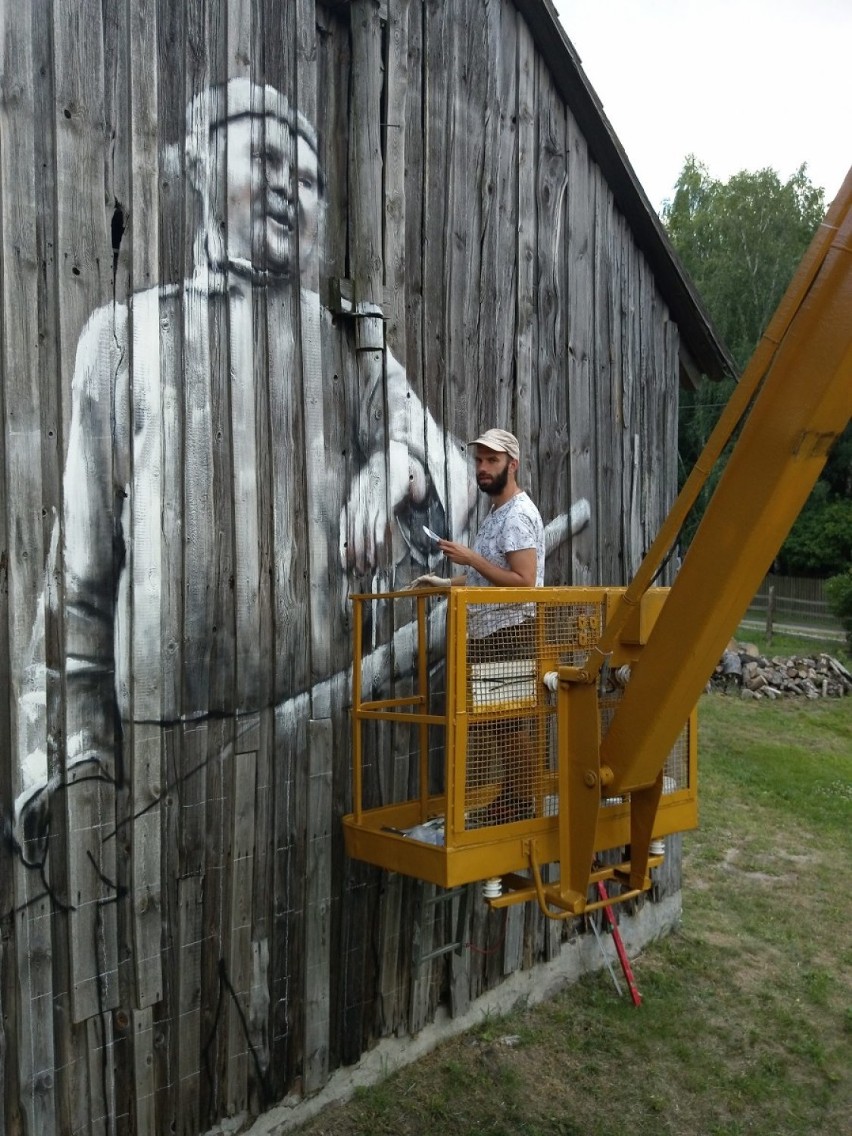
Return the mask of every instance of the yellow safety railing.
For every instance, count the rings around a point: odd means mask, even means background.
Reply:
[[[549,915],[562,918],[595,908],[587,889],[602,879],[628,880],[630,867],[623,853],[632,838],[630,793],[607,796],[607,785],[595,782],[598,750],[665,598],[665,589],[650,590],[620,632],[596,683],[577,689],[560,682],[560,669],[580,667],[598,642],[624,591],[614,588],[473,589],[456,587],[352,596],[354,610],[352,811],[343,821],[347,852],[357,859],[446,887],[501,877],[503,886],[490,890],[494,906],[533,900]],[[661,766],[659,803],[648,838],[657,840],[697,824],[695,723],[692,716]],[[543,884],[542,866],[558,863],[557,882]],[[595,853],[588,863],[578,863],[590,841]],[[378,628],[395,627],[383,645]],[[639,893],[634,881],[618,899]]]

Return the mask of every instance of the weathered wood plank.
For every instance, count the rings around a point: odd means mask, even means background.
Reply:
[[[284,1068],[291,1079],[299,1068],[301,1040],[297,1026],[302,985],[298,980],[302,962],[297,923],[303,905],[302,874],[298,867],[304,855],[304,813],[297,802],[304,800],[307,772],[305,758],[307,742],[300,715],[309,716],[309,700],[286,710],[282,701],[299,692],[310,689],[310,653],[302,646],[310,641],[309,611],[306,574],[300,560],[307,545],[304,475],[299,449],[303,431],[302,401],[296,389],[272,382],[269,394],[270,409],[273,528],[273,592],[275,696],[279,706],[275,719],[273,747],[275,758],[275,846],[276,852],[271,967],[276,980],[272,1001],[272,1069]],[[269,327],[267,342],[271,375],[295,375],[299,366],[295,336],[299,320],[299,296],[282,291],[267,300]]]
[[[176,581],[166,571],[165,476],[151,477],[151,471],[171,468],[172,456],[166,447],[174,412],[173,388],[163,384],[159,349],[151,350],[150,334],[160,327],[159,293],[150,289],[134,295],[128,315],[131,345],[129,390],[136,393],[133,409],[134,439],[140,440],[132,455],[129,556],[131,563],[132,620],[131,644],[122,679],[128,686],[132,675],[132,691],[127,691],[135,723],[127,723],[125,743],[130,762],[128,767],[131,854],[130,877],[137,1008],[143,1008],[159,1001],[162,995],[160,947],[162,913],[159,799],[163,783],[161,722],[165,717],[162,656],[151,644],[166,641],[165,659],[169,656],[168,644],[175,642],[175,630],[163,619],[170,606],[165,597]],[[157,258],[143,232],[140,236],[139,258],[143,263]],[[140,194],[140,208],[145,208],[146,193]],[[135,256],[137,235],[131,237]]]
[[[435,948],[436,926],[435,884],[416,882],[417,893],[411,929],[413,942],[412,955],[412,972],[408,1018],[409,1033],[416,1035],[430,1019],[433,1006],[436,1000],[433,990],[436,969],[433,961],[420,961]]]
[[[505,934],[502,955],[503,973],[507,975],[521,968],[524,961],[524,951],[526,916],[526,905],[517,905],[506,910],[503,914],[505,921]]]
[[[117,243],[130,253],[134,290],[148,293],[132,300],[129,316],[131,351],[131,390],[154,393],[152,432],[162,449],[151,457],[162,470],[160,498],[137,505],[150,494],[150,466],[143,457],[144,481],[137,474],[137,454],[133,454],[134,480],[131,545],[134,554],[132,675],[134,716],[146,723],[130,730],[126,742],[130,757],[131,861],[130,878],[135,964],[135,1006],[150,1007],[162,999],[161,939],[163,916],[161,885],[161,829],[159,799],[163,786],[163,746],[159,722],[170,716],[178,702],[179,682],[180,557],[182,546],[177,509],[180,498],[180,427],[175,386],[162,380],[168,373],[175,342],[167,328],[155,350],[150,340],[152,329],[162,326],[159,305],[149,290],[158,280],[159,236],[157,134],[158,107],[157,74],[149,62],[156,55],[157,15],[154,0],[148,0],[129,11],[127,33],[129,82],[122,75],[129,97],[127,129],[120,123],[118,133],[129,136],[129,184],[124,191],[119,184],[114,186],[113,240],[114,258]],[[122,199],[131,219],[127,242],[115,231]],[[153,1036],[149,1028],[134,1036],[135,1051]],[[148,566],[159,565],[161,582],[149,579]],[[164,646],[162,652],[151,652],[152,635]]]
[[[675,833],[665,838],[665,857],[662,864],[657,868],[653,869],[651,896],[656,903],[681,891],[682,877],[683,833]]]
[[[341,954],[343,961],[340,977],[341,985],[339,1014],[340,1030],[340,1057],[342,1062],[351,1063],[362,1050],[365,1019],[369,1021],[371,1005],[365,1005],[365,973],[370,966],[367,925],[373,914],[372,894],[376,887],[375,878],[377,873],[363,864],[348,861],[345,885],[346,900],[342,921]]]
[[[609,567],[601,566],[607,582],[611,579],[616,584],[628,583],[623,545],[620,537],[621,521],[625,507],[623,493],[624,484],[621,465],[625,427],[623,399],[623,337],[625,333],[622,304],[622,295],[624,268],[624,250],[622,236],[622,222],[606,184],[602,189],[608,196],[607,217],[607,276],[606,289],[609,312],[610,340],[608,346],[611,365],[608,398],[610,420],[604,433],[608,440],[610,480],[613,492],[613,502],[607,523],[610,534],[607,538]]]
[[[316,78],[319,160],[323,189],[319,238],[320,280],[320,337],[325,453],[324,481],[328,574],[324,621],[329,645],[351,643],[350,614],[346,596],[351,580],[341,560],[341,514],[348,500],[357,453],[359,386],[350,319],[331,314],[328,280],[348,277],[349,77],[351,62],[348,10],[321,7],[316,10]],[[348,799],[350,776],[349,722],[332,696],[333,762],[333,816],[349,812]],[[340,825],[331,826],[332,877],[334,881],[329,922],[333,959],[342,958],[341,942],[348,901],[344,891],[347,872]],[[334,965],[329,976],[329,1068],[336,1068],[341,1062],[344,967]],[[297,973],[285,969],[281,986],[291,992],[290,1005],[298,1006],[304,986]],[[293,1059],[300,1053],[299,1044],[290,1038]],[[304,880],[304,872],[294,865],[295,881]],[[299,1022],[303,1015],[297,1010],[291,1021]],[[285,1063],[273,1059],[273,1066],[280,1070]],[[283,1045],[287,1035],[278,1033]],[[275,840],[284,844],[283,835]]]
[[[178,284],[184,277],[187,252],[191,254],[193,227],[185,215],[184,200],[188,181],[181,161],[186,130],[185,103],[193,89],[190,77],[194,61],[187,50],[190,38],[190,29],[198,16],[198,5],[175,5],[166,0],[157,0],[156,22],[157,34],[156,55],[148,60],[149,66],[156,70],[158,101],[158,160],[160,180],[159,217],[159,278],[161,283]]]
[[[251,922],[252,881],[255,844],[254,813],[257,751],[235,753],[232,758],[229,791],[231,806],[231,825],[228,861],[229,912],[228,916],[229,940],[221,977],[225,988],[223,993],[227,1000],[227,1033],[225,1105],[231,1116],[247,1106],[247,1087],[249,1064],[252,1059],[250,1039],[246,1027],[250,1007],[252,968]]]
[[[225,721],[210,721],[206,767],[206,813],[207,835],[202,908],[201,969],[201,1032],[202,1066],[200,1114],[204,1122],[224,1108],[225,1048],[229,1038],[228,1019],[222,1012],[226,996],[221,967],[226,961],[228,926],[226,872],[226,856],[233,822],[230,807],[226,808],[226,800],[232,802],[231,783],[232,772],[229,748],[232,744],[233,724]]]
[[[249,935],[239,924],[239,897],[234,894],[235,876],[244,865],[235,864],[235,827],[242,833],[247,821],[237,807],[235,777],[243,759],[236,755],[238,724],[232,715],[248,682],[240,670],[239,627],[251,628],[252,550],[245,562],[239,557],[249,528],[256,528],[256,515],[236,515],[234,495],[242,490],[252,501],[254,469],[238,470],[236,460],[245,458],[255,442],[235,420],[234,397],[244,405],[253,393],[253,344],[250,327],[237,328],[234,348],[231,316],[252,319],[255,310],[244,279],[236,278],[234,296],[222,291],[224,281],[203,273],[198,285],[207,293],[212,460],[213,555],[209,568],[214,613],[209,628],[201,628],[202,642],[210,642],[210,709],[223,720],[210,724],[205,793],[207,826],[202,949],[202,1119],[209,1121],[233,1111],[235,1100],[246,1100],[246,1045],[239,1045],[239,1015],[246,986],[241,982],[250,964]],[[199,190],[210,212],[202,212],[211,239],[241,217],[236,202],[231,200],[231,179],[244,186],[246,171],[229,150],[227,130],[208,130],[210,107],[201,88],[199,152],[209,158],[201,168]],[[249,76],[250,68],[246,49],[252,34],[247,6],[229,2],[209,7],[198,43],[209,70],[201,72],[206,82]],[[235,429],[243,444],[235,442]]]
[[[515,348],[518,401],[526,404],[524,431],[529,439],[541,424],[541,414],[536,415],[536,405],[540,406],[541,398],[537,376],[542,372],[540,337],[542,333],[538,291],[539,286],[538,205],[536,189],[537,132],[536,125],[536,57],[530,32],[525,22],[518,18],[517,71],[517,224],[517,307]],[[521,449],[520,483],[534,491],[538,506],[546,509],[541,496],[544,486],[539,457],[541,446],[524,445]]]
[[[326,1081],[329,1073],[330,981],[331,833],[332,745],[333,735],[331,719],[310,722],[308,729],[310,770],[306,840],[307,844],[305,895],[305,979],[304,1012],[305,1053],[304,1086],[308,1094],[318,1090]]]
[[[111,294],[111,271],[112,261],[109,219],[103,197],[104,165],[103,98],[104,82],[102,9],[95,5],[84,5],[77,11],[61,5],[53,7],[54,81],[56,124],[55,150],[59,263],[59,288],[60,366],[68,388],[73,370],[78,335],[90,313]],[[66,403],[63,434],[66,438],[71,406]]]
[[[443,378],[446,467],[449,481],[453,436],[463,439],[475,437],[480,424],[474,422],[469,383],[478,371],[481,312],[478,283],[481,271],[479,235],[483,229],[482,202],[484,192],[484,138],[475,124],[486,119],[492,66],[485,49],[485,24],[480,20],[477,0],[465,0],[447,9],[443,31],[449,64],[445,92],[436,92],[444,102],[448,174],[445,187],[444,216],[435,216],[443,228],[445,287],[443,291],[443,323],[446,338],[445,369]],[[448,483],[448,496],[458,489]]]
[[[219,489],[223,451],[216,369],[223,365],[217,346],[222,317],[221,303],[211,303],[207,292],[211,284],[206,263],[193,264],[195,228],[202,225],[208,212],[201,207],[201,197],[208,197],[212,216],[217,192],[218,134],[210,139],[208,102],[201,99],[188,123],[181,111],[177,135],[169,143],[174,152],[165,154],[166,167],[174,166],[172,194],[182,222],[175,235],[183,234],[186,243],[168,257],[180,270],[183,280],[170,312],[172,358],[168,364],[181,376],[181,395],[175,415],[182,425],[181,438],[174,438],[181,482],[178,507],[181,524],[183,561],[175,584],[181,588],[181,638],[175,652],[182,663],[180,695],[175,705],[200,717],[216,706],[216,683],[212,672],[218,644],[224,639],[230,594],[226,579],[231,565],[220,566],[219,534],[230,530],[221,514],[230,513]],[[197,875],[204,871],[208,824],[207,764],[213,754],[211,735],[203,721],[180,733],[176,752],[181,762],[174,772],[180,874]],[[195,5],[188,5],[183,58],[188,98],[197,97],[209,79],[210,55],[213,51]],[[185,147],[195,154],[210,146],[211,163],[184,174],[179,168]],[[160,231],[164,239],[172,238],[172,226]],[[165,371],[166,361],[161,354],[161,370]]]
[[[259,711],[256,735],[257,750],[254,819],[256,836],[254,856],[251,935],[252,967],[248,1017],[248,1032],[253,1057],[250,1072],[250,1107],[263,1110],[273,1097],[270,1088],[270,1044],[271,1026],[270,1015],[271,997],[269,983],[270,931],[273,919],[273,878],[274,869],[273,822],[273,791],[277,761],[274,746],[274,710],[270,707]]]
[[[619,519],[622,511],[621,488],[617,473],[616,441],[620,434],[619,407],[615,397],[617,386],[616,354],[619,331],[613,299],[617,285],[619,266],[614,261],[612,236],[614,203],[600,170],[594,165],[592,171],[595,187],[594,282],[594,368],[596,461],[596,476],[610,489],[601,498],[595,537],[599,579],[604,583],[621,583],[621,568],[617,537]]]
[[[328,675],[332,667],[332,642],[327,633],[330,576],[338,577],[336,562],[331,574],[329,536],[338,518],[331,513],[327,479],[327,436],[324,421],[324,403],[320,297],[319,233],[310,232],[313,223],[319,224],[319,218],[300,206],[300,216],[306,217],[299,235],[299,277],[302,288],[300,318],[302,411],[304,424],[305,474],[307,526],[307,557],[309,568],[309,591],[312,712],[316,719],[330,716],[331,706],[314,704],[316,684]],[[314,0],[298,0],[295,15],[295,100],[301,114],[312,124],[316,123],[320,93],[317,86],[316,12]],[[303,194],[299,168],[294,170],[293,193]]]
[[[518,326],[525,317],[520,314],[519,299],[524,287],[520,280],[532,265],[521,260],[520,249],[532,233],[525,210],[528,201],[518,183],[528,172],[519,158],[519,145],[524,126],[519,114],[519,90],[525,80],[519,73],[524,65],[524,36],[529,34],[512,4],[502,3],[471,12],[473,20],[483,20],[483,103],[473,109],[483,117],[483,168],[480,194],[481,220],[481,267],[474,291],[478,293],[479,315],[477,342],[476,386],[471,397],[471,427],[477,432],[489,426],[517,427],[523,437],[520,484],[532,487],[529,438],[531,427],[527,417],[532,378],[531,360],[516,352]]]
[[[625,220],[622,226],[623,247],[625,251],[622,285],[622,299],[623,341],[622,401],[624,425],[621,469],[624,482],[622,520],[622,542],[627,576],[632,577],[641,562],[643,548],[641,526],[641,481],[640,412],[642,388],[639,361],[640,321],[638,266],[640,254],[631,240]]]
[[[272,1035],[271,1040],[272,1072],[275,1076],[280,1065],[285,1071],[286,1084],[301,1073],[302,1040],[300,1032],[302,983],[300,977],[304,956],[301,942],[296,930],[303,900],[299,882],[304,879],[305,833],[306,829],[305,802],[299,798],[299,789],[305,782],[296,775],[295,763],[291,760],[282,763],[275,782],[275,841],[271,963],[271,984]],[[307,753],[307,702],[307,698],[300,714],[295,708],[279,707],[275,714],[276,753]]]
[[[35,733],[46,740],[47,767],[50,774],[62,773],[65,741],[65,622],[62,601],[62,567],[58,553],[63,505],[62,473],[64,461],[63,411],[67,378],[60,367],[60,344],[58,280],[59,247],[57,209],[57,171],[55,159],[55,125],[57,120],[54,77],[53,15],[46,5],[31,7],[32,25],[33,76],[40,76],[34,84],[34,149],[36,233],[39,269],[38,286],[39,369],[43,379],[40,385],[39,399],[42,417],[41,476],[43,531],[42,551],[46,553],[43,658],[45,665],[45,720]],[[61,1132],[71,1123],[65,1072],[85,1059],[73,1041],[69,1003],[70,977],[69,921],[60,917],[43,928],[48,945],[45,960],[52,954],[53,1048],[56,1069],[53,1122]],[[57,808],[50,828],[57,854],[65,842],[63,809]],[[55,863],[57,881],[64,891],[64,880]]]
[[[181,1136],[194,1136],[202,1128],[199,1116],[199,1089],[201,1074],[201,948],[202,922],[202,878],[196,874],[178,880],[178,923],[174,956],[174,1006],[177,1017],[177,1028],[174,1032],[175,1066],[178,1079],[176,1131]]]
[[[418,141],[423,193],[421,233],[422,327],[429,330],[422,337],[423,401],[439,427],[432,432],[427,421],[423,423],[426,462],[438,480],[437,493],[444,506],[444,525],[454,539],[467,539],[467,508],[460,509],[458,502],[468,502],[465,490],[472,482],[463,441],[471,437],[471,406],[478,402],[477,334],[478,319],[469,306],[477,301],[466,289],[466,279],[478,250],[471,252],[470,245],[477,242],[479,231],[477,216],[481,173],[467,151],[468,113],[475,118],[483,76],[466,71],[465,42],[460,30],[468,17],[467,5],[424,4],[421,28],[422,134]],[[442,925],[430,900],[436,889],[415,883],[410,937],[411,978],[409,990],[408,1028],[415,1033],[430,1019],[440,994],[443,960],[415,965],[415,961],[434,947]],[[462,81],[471,81],[472,106],[455,97],[454,84]],[[481,128],[477,128],[471,151],[482,147]],[[445,565],[438,560],[437,569],[444,573]]]
[[[187,5],[182,57],[185,97],[193,101],[193,111],[174,138],[170,160],[181,176],[175,195],[180,203],[184,238],[181,257],[183,284],[180,291],[182,331],[180,365],[183,375],[184,469],[182,513],[185,532],[182,647],[183,669],[182,706],[191,713],[219,712],[231,704],[235,685],[233,572],[234,554],[227,306],[215,292],[216,283],[203,256],[195,263],[205,235],[226,222],[226,176],[224,131],[210,132],[211,103],[205,93],[222,71],[227,48],[227,11],[220,4],[210,7]],[[181,855],[186,873],[201,877],[201,927],[194,935],[193,890],[185,899],[192,917],[185,933],[199,947],[191,951],[178,978],[179,997],[189,999],[198,973],[198,1053],[193,1056],[192,1037],[179,1039],[179,1065],[199,1091],[195,1101],[185,1089],[180,1093],[181,1125],[186,1132],[197,1115],[201,1126],[220,1115],[224,1105],[224,1048],[229,1037],[219,1010],[225,999],[220,965],[226,957],[226,934],[224,860],[231,815],[224,802],[229,790],[226,755],[234,727],[223,720],[187,730],[183,742],[178,797],[182,814]],[[183,166],[185,152],[209,157],[187,168]],[[195,1029],[194,1007],[187,1010],[190,1026]]]
[[[536,124],[538,141],[534,196],[537,206],[539,234],[536,285],[537,343],[536,373],[534,381],[538,411],[535,434],[537,443],[538,507],[546,522],[567,510],[575,493],[570,477],[570,447],[571,431],[566,341],[569,334],[568,301],[572,287],[567,260],[568,180],[569,154],[565,110],[548,73],[539,63],[537,71]],[[568,581],[571,571],[570,546],[567,542],[547,558],[546,583],[560,584]]]
[[[315,346],[309,363],[304,359],[300,345],[303,313],[315,329],[318,307],[308,285],[301,296],[298,286],[269,289],[266,298],[266,349],[269,375],[271,548],[274,699],[279,703],[271,741],[272,775],[275,787],[272,815],[274,826],[273,904],[270,910],[270,1075],[282,1088],[301,1073],[300,1007],[303,985],[298,979],[303,963],[299,930],[303,902],[303,874],[298,868],[304,857],[304,806],[307,778],[307,742],[301,715],[309,716],[308,696],[298,710],[281,711],[281,700],[311,689],[311,581],[308,569],[310,520],[317,502],[307,500],[305,398],[316,396],[318,377]],[[310,18],[303,4],[266,7],[269,42],[281,45],[269,62],[276,86],[294,107],[302,78],[296,56],[304,68],[311,56]],[[310,108],[310,82],[304,92]]]
[[[448,334],[445,312],[445,292],[449,284],[446,274],[446,198],[450,165],[451,139],[448,131],[449,91],[450,24],[445,6],[431,3],[424,5],[422,51],[423,85],[422,135],[423,197],[422,253],[423,323],[432,332],[423,338],[423,372],[425,387],[437,401],[433,404],[444,427],[447,423],[444,377],[447,372]],[[444,484],[444,500],[449,488]]]
[[[86,1130],[96,1136],[107,1136],[111,1129],[116,1112],[116,1104],[113,1079],[110,1073],[114,1065],[112,1020],[109,1014],[101,1017],[90,1017],[78,1031],[78,1036],[86,1042],[88,1080],[85,1097],[79,1100],[78,1107],[87,1110],[88,1116]]]
[[[637,306],[639,312],[638,365],[638,375],[641,391],[650,389],[654,372],[653,354],[654,346],[654,331],[649,308],[652,301],[648,288],[648,267],[644,257],[640,252],[637,265],[638,271]],[[644,460],[641,464],[640,514],[641,547],[643,552],[648,548],[652,536],[650,532],[653,509],[651,474],[648,464]],[[654,453],[652,440],[653,426],[651,421],[652,409],[640,398],[639,405],[639,436],[642,455]]]
[[[407,213],[409,85],[416,75],[410,75],[408,49],[409,22],[417,19],[408,0],[390,7],[386,27],[386,104],[389,109],[383,129],[384,151],[383,254],[384,276],[383,303],[387,346],[404,366],[408,355],[406,232]],[[408,981],[405,944],[400,928],[404,921],[403,904],[409,892],[403,877],[390,872],[382,882],[377,917],[378,968],[375,1031],[380,1035],[391,1035],[405,1022]],[[395,369],[384,377],[393,448],[390,460],[389,507],[395,510],[393,487],[413,478],[413,463],[417,462],[417,448],[408,445],[415,432],[422,438],[426,427],[422,416],[404,387],[417,381],[417,374],[401,376]],[[411,783],[410,736],[405,726],[396,726],[389,731],[390,765],[389,800],[405,800]],[[409,540],[414,540],[413,512],[402,511],[393,527],[391,558],[393,577],[396,586],[416,575],[420,567],[412,561],[412,545],[405,542],[401,526],[409,522]],[[404,675],[393,686],[393,696],[400,697],[413,692],[412,675]],[[394,631],[412,614],[406,605],[393,605],[393,627]]]
[[[43,770],[34,771],[39,780],[46,773],[47,747],[43,717],[35,709],[47,699],[45,670],[34,667],[25,670],[32,636],[43,639],[45,614],[39,609],[45,554],[41,508],[41,444],[38,335],[38,240],[32,206],[35,196],[35,168],[33,49],[29,33],[29,13],[25,7],[5,13],[4,65],[10,73],[0,96],[0,191],[2,231],[0,271],[3,335],[0,353],[2,436],[0,443],[0,498],[3,502],[0,541],[6,551],[0,615],[3,634],[2,673],[4,694],[0,716],[4,739],[12,740],[19,767],[3,769],[4,800],[12,803],[24,787],[23,772],[33,750],[41,751]],[[50,903],[44,880],[19,857],[2,884],[3,911],[16,909],[14,941],[4,952],[4,968],[17,968],[20,1008],[8,1007],[9,1023],[18,1025],[18,1037],[10,1040],[10,1061],[16,1056],[20,1109],[27,1127],[48,1133],[56,1132],[53,1103],[54,1069]],[[26,854],[42,859],[47,848],[25,847]],[[25,709],[25,696],[34,707],[31,724]]]
[[[478,889],[478,885],[469,885],[466,890],[466,894],[455,897],[452,902],[452,926],[458,929],[460,936],[460,948],[453,951],[449,958],[449,1000],[451,1016],[456,1017],[466,1013],[470,1005],[470,971],[471,949],[470,945],[471,911],[471,904],[475,902]],[[459,922],[459,911],[463,902],[465,906],[464,919]]]
[[[126,303],[133,289],[133,258],[130,254],[132,239],[130,220],[132,212],[132,136],[134,129],[131,101],[131,55],[139,58],[130,33],[131,13],[127,4],[113,4],[103,10],[103,94],[104,128],[111,133],[114,142],[104,152],[104,196],[105,218],[110,225],[111,264],[105,267],[105,274],[111,278],[111,298],[117,303]],[[151,218],[139,217],[139,229],[143,232],[151,222]],[[155,80],[156,73],[147,58],[148,79]],[[115,232],[111,226],[115,218]]]
[[[596,583],[597,566],[595,562],[594,536],[597,526],[596,511],[600,504],[596,497],[594,435],[594,394],[592,379],[594,288],[594,182],[591,174],[587,143],[580,132],[575,119],[568,114],[569,175],[568,196],[568,254],[570,275],[568,298],[568,368],[570,435],[570,482],[572,499],[587,498],[592,510],[592,525],[572,541],[572,567],[571,584],[580,585]]]
[[[7,1075],[7,1055],[10,1041],[16,1037],[16,1024],[14,1000],[7,988],[9,984],[8,979],[12,973],[12,960],[6,957],[10,952],[0,947],[0,976],[6,977],[7,981],[0,981],[0,1080],[4,1085],[13,1083],[12,1065]],[[11,880],[4,886],[0,884],[0,908],[4,913],[11,908]],[[7,1136],[6,1109],[0,1110],[0,1136]],[[18,1119],[16,1104],[9,1110],[14,1124]]]
[[[667,312],[665,326],[665,355],[666,393],[663,397],[665,420],[663,444],[665,458],[663,468],[665,485],[661,523],[677,496],[679,455],[678,446],[678,416],[680,384],[679,341],[678,328]],[[662,582],[670,586],[673,582],[678,569],[678,558],[683,552],[682,547],[669,564]]]
[[[388,404],[385,396],[386,362],[383,318],[384,276],[382,232],[383,189],[381,175],[382,45],[382,15],[372,0],[353,0],[350,9],[352,72],[349,115],[350,142],[349,155],[349,259],[353,290],[354,336],[358,386],[358,430],[362,463],[349,474],[354,478],[347,507],[350,539],[355,536],[355,572],[368,588],[387,588],[392,578],[389,499],[390,482],[394,472],[388,453]],[[356,979],[362,993],[344,1006],[346,1045],[363,1044],[372,1032],[371,989],[376,981],[375,967],[364,965],[366,945],[372,931],[378,899],[377,873],[372,873],[357,899],[348,896],[343,919],[354,920],[342,933],[351,943],[353,970],[346,980]],[[392,773],[392,760],[387,742],[374,752],[373,787],[379,793]],[[373,610],[372,642],[387,641],[391,633],[389,605],[381,604]]]
[[[164,911],[161,888],[161,831],[159,805],[162,788],[163,761],[161,727],[157,724],[137,724],[133,731],[132,787],[132,804],[135,818],[132,823],[132,889],[130,899],[133,911],[134,954],[137,1008],[149,1007],[160,1001],[163,995],[161,940]]]
[[[161,1129],[157,1122],[154,1047],[154,1034],[153,1013],[150,1006],[132,1011],[132,1028],[134,1080],[134,1126],[133,1131],[141,1136],[156,1136]]]
[[[236,687],[234,693],[236,708],[255,706],[260,666],[257,650],[260,634],[259,583],[260,579],[258,437],[256,373],[253,329],[257,311],[252,288],[235,285],[230,288],[228,317],[230,376],[229,393],[231,428],[234,524],[234,639]]]
[[[63,114],[57,120],[56,155],[58,210],[58,240],[62,262],[59,278],[60,363],[69,390],[78,334],[86,317],[108,293],[111,248],[102,195],[103,167],[103,34],[100,11],[90,5],[77,14],[54,7],[55,95]],[[116,877],[114,842],[103,840],[115,824],[113,751],[108,735],[103,736],[103,749],[96,755],[104,770],[92,781],[89,766],[68,771],[69,790],[65,794],[68,878],[74,905],[69,917],[73,1020],[79,1022],[115,1005],[118,997],[115,904],[99,905],[114,889]],[[67,704],[67,740],[69,760],[85,752],[94,720],[103,719],[105,707],[95,707],[76,682]],[[83,622],[68,630],[68,654],[79,657],[102,657]],[[83,477],[109,479],[111,470],[86,471]],[[94,363],[82,345],[78,357],[82,369]],[[69,441],[69,462],[81,455],[74,439]],[[66,427],[71,413],[71,399],[64,406]],[[71,534],[82,546],[83,533]],[[94,383],[101,382],[93,367]]]

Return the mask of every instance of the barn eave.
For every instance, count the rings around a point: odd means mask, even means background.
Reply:
[[[559,21],[551,0],[515,0],[518,9],[528,24],[537,46],[561,94],[576,120],[597,163],[653,272],[660,292],[679,331],[681,346],[680,376],[682,385],[693,386],[702,374],[715,381],[737,376],[738,370],[729,350],[714,326],[697,290],[672,246],[661,222],[645,193],[622,146],[604,112],[603,106],[583,70],[581,60]]]

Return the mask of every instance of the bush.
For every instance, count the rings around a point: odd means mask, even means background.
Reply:
[[[826,594],[830,606],[846,632],[848,645],[852,650],[852,566],[850,566],[845,573],[831,577],[826,582]]]
[[[778,556],[782,573],[790,575],[817,576],[843,572],[852,559],[852,499],[825,499],[825,493],[819,493],[820,484],[796,521]]]

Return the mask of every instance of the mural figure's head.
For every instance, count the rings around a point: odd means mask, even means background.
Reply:
[[[315,267],[323,196],[323,181],[319,165],[316,130],[303,114],[292,109],[286,97],[271,86],[257,84],[241,76],[200,92],[186,107],[186,158],[188,174],[204,205],[203,250],[210,265],[258,280],[289,279],[298,264],[303,279]],[[220,204],[220,172],[225,168],[225,202]]]

